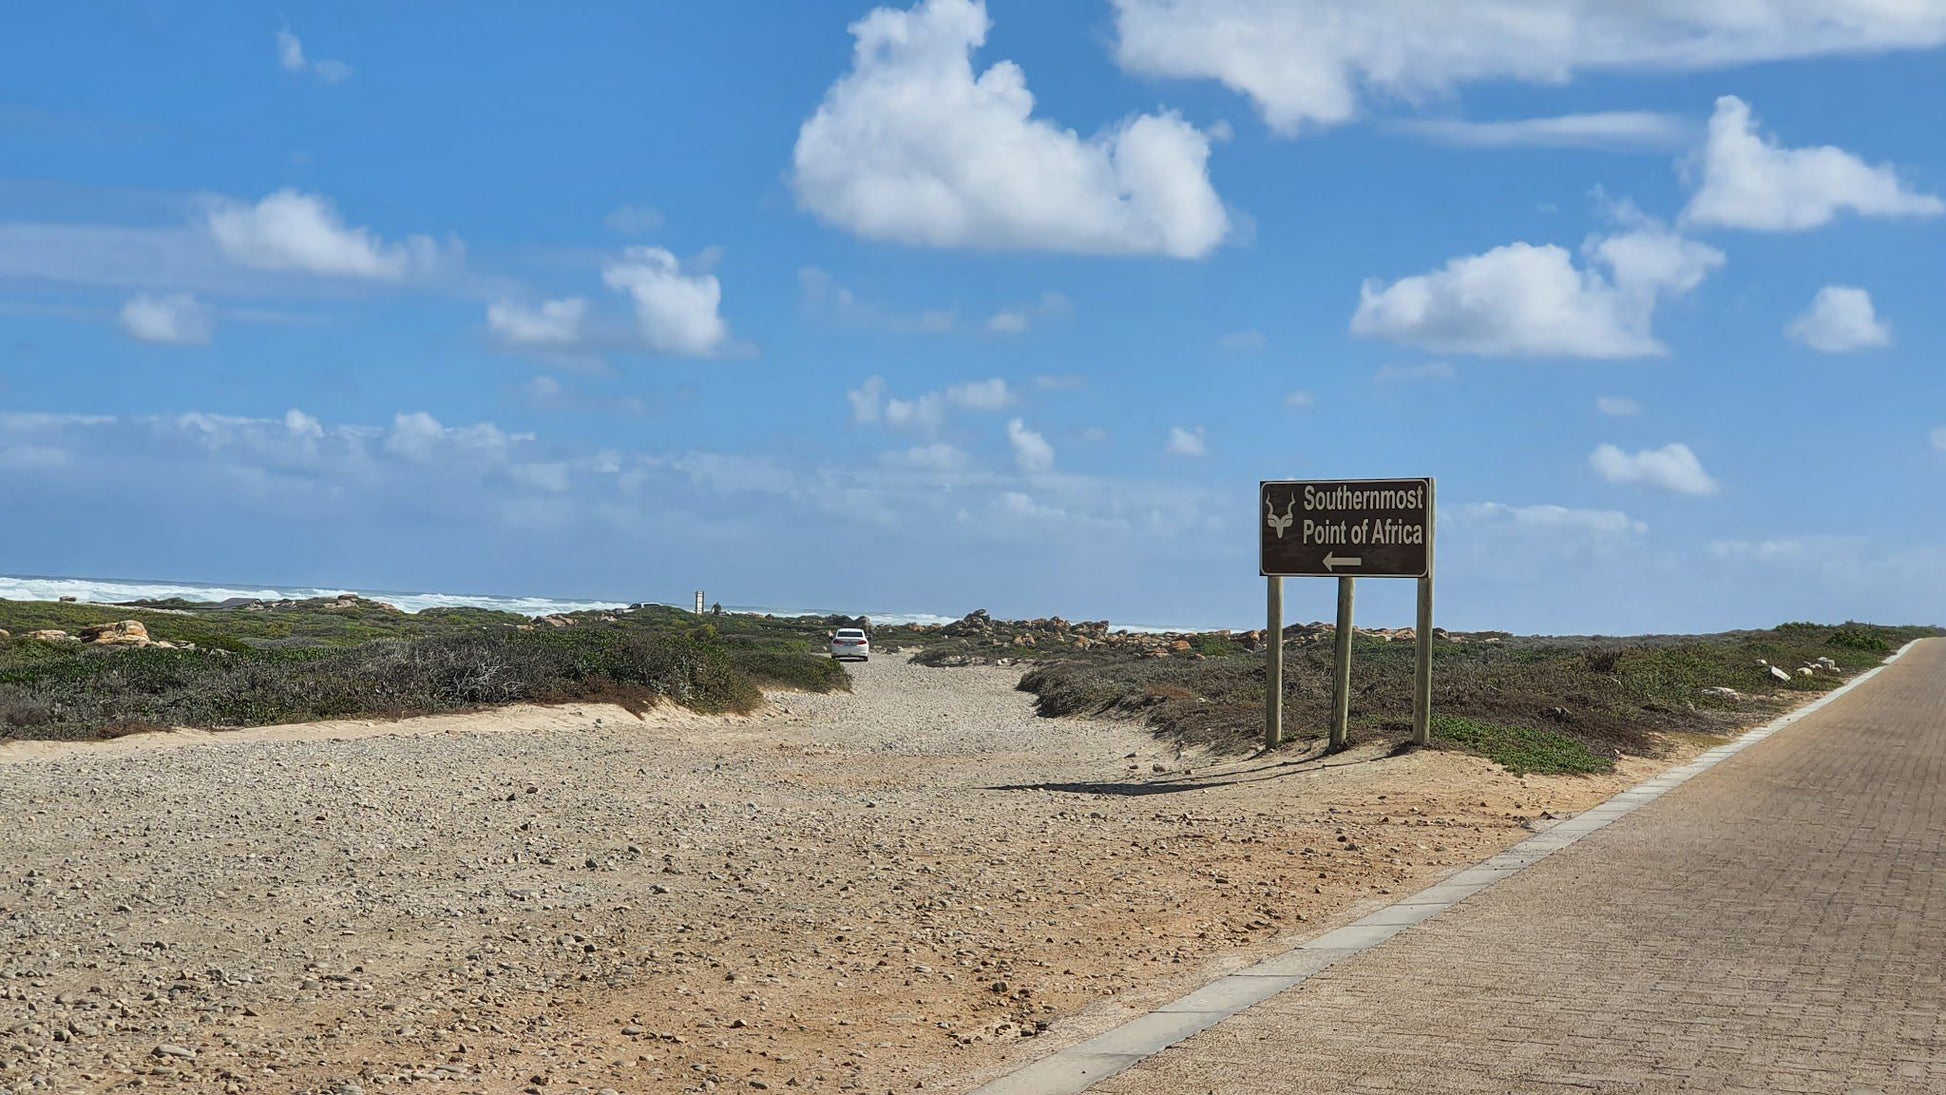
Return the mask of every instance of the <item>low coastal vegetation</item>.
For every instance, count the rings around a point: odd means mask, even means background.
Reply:
[[[761,703],[764,687],[822,691],[849,688],[849,676],[823,654],[820,621],[775,622],[756,617],[725,616],[706,619],[660,606],[539,618],[468,608],[405,613],[377,601],[345,598],[213,606],[171,601],[107,606],[0,600],[0,673],[0,737],[77,740],[178,726],[221,728],[347,717],[396,718],[513,703],[615,702],[637,711],[667,701],[705,712],[747,712]]]
[[[334,599],[206,605],[174,601],[112,606],[1,601],[0,738],[94,738],[175,726],[225,728],[329,718],[393,718],[515,703],[616,702],[636,712],[665,701],[703,712],[748,712],[769,687],[821,692],[851,687],[847,672],[823,653],[831,628],[865,622],[839,617],[703,616],[656,604],[533,618],[469,607],[409,612],[350,596]],[[1933,628],[1791,623],[1771,629],[1698,636],[1548,637],[1434,632],[1434,745],[1483,755],[1516,772],[1606,772],[1623,755],[1656,755],[1681,735],[1730,733],[1873,665],[1909,639],[1940,633]],[[1164,739],[1234,753],[1252,750],[1262,738],[1265,632],[1154,633],[1113,630],[1106,622],[1003,621],[977,611],[948,626],[879,626],[872,637],[879,654],[912,651],[923,665],[1016,665],[1042,716],[1110,716],[1144,720]],[[1414,644],[1409,629],[1354,634],[1350,742],[1404,746],[1410,726]],[[1286,628],[1286,738],[1301,745],[1322,739],[1330,717],[1334,633],[1327,623]]]
[[[1941,634],[1936,628],[1790,623],[1771,629],[1695,636],[1523,637],[1497,633],[1434,633],[1433,744],[1483,755],[1517,772],[1606,772],[1623,755],[1656,755],[1679,735],[1731,733],[1881,662],[1887,653],[1913,638]],[[1026,667],[1020,688],[1035,695],[1041,714],[1140,717],[1166,738],[1225,751],[1247,751],[1262,741],[1265,633],[1126,634],[1054,620],[1000,622],[977,613],[940,631],[919,658],[939,666],[1002,662]],[[1405,629],[1354,633],[1349,742],[1405,745],[1412,717],[1413,635]],[[1286,628],[1286,740],[1315,744],[1328,732],[1332,695],[1334,628],[1326,623]]]

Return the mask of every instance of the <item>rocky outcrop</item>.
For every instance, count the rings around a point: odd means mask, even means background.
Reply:
[[[994,622],[986,609],[975,609],[958,621],[944,626],[943,633],[948,636],[957,637],[975,637],[990,634],[994,627]]]
[[[138,620],[125,620],[83,627],[76,635],[62,630],[48,629],[29,632],[21,637],[49,642],[83,644],[90,647],[197,650],[196,644],[187,642],[177,643],[152,639],[144,623]],[[0,630],[0,638],[7,638],[7,633]]]
[[[143,646],[151,645],[152,641],[144,624],[137,620],[126,620],[117,622],[90,626],[80,630],[78,637],[82,642],[95,645],[120,645]]]

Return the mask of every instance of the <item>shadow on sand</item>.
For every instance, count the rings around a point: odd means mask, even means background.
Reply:
[[[1403,755],[1417,748],[1406,741],[1380,754],[1353,759],[1343,759],[1343,752],[1323,752],[1295,758],[1272,760],[1260,755],[1252,766],[1219,773],[1186,774],[1139,782],[1056,782],[989,786],[982,789],[996,791],[1043,791],[1060,793],[1138,797],[1245,785],[1331,769],[1371,763]]]

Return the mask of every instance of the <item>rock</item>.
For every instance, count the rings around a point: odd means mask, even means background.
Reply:
[[[95,625],[81,629],[78,636],[82,642],[99,645],[123,645],[144,646],[152,643],[143,622],[135,620],[125,620],[113,623]]]
[[[957,621],[944,627],[941,632],[948,636],[979,636],[991,633],[994,623],[986,609],[976,609]]]
[[[62,630],[54,629],[43,629],[25,633],[24,638],[35,639],[48,642],[79,642],[77,638]]]
[[[171,1058],[189,1060],[194,1060],[197,1055],[194,1050],[170,1043],[161,1043],[152,1050],[152,1055],[161,1058]]]
[[[1815,675],[1815,671],[1810,667],[1801,667],[1796,671],[1798,676],[1803,677],[1810,677]]]
[[[5,629],[0,629],[0,641],[5,641],[12,638],[11,633]]]
[[[77,603],[77,597],[73,595],[62,595],[57,599],[62,603]]]
[[[1193,644],[1189,641],[1185,639],[1179,639],[1170,643],[1170,649],[1177,652],[1187,652],[1193,648]]]
[[[1773,666],[1768,666],[1767,671],[1768,675],[1773,679],[1782,682],[1787,682],[1792,679],[1790,673],[1779,667]]]
[[[1731,701],[1737,701],[1742,699],[1742,695],[1735,689],[1725,686],[1704,687],[1701,691],[1703,695]]]

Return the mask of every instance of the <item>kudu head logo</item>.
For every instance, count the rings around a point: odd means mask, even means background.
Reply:
[[[1292,513],[1295,502],[1295,495],[1288,503],[1284,514],[1280,517],[1275,513],[1272,502],[1268,499],[1265,500],[1267,515],[1267,524],[1275,533],[1279,540],[1290,527],[1294,520]]]

